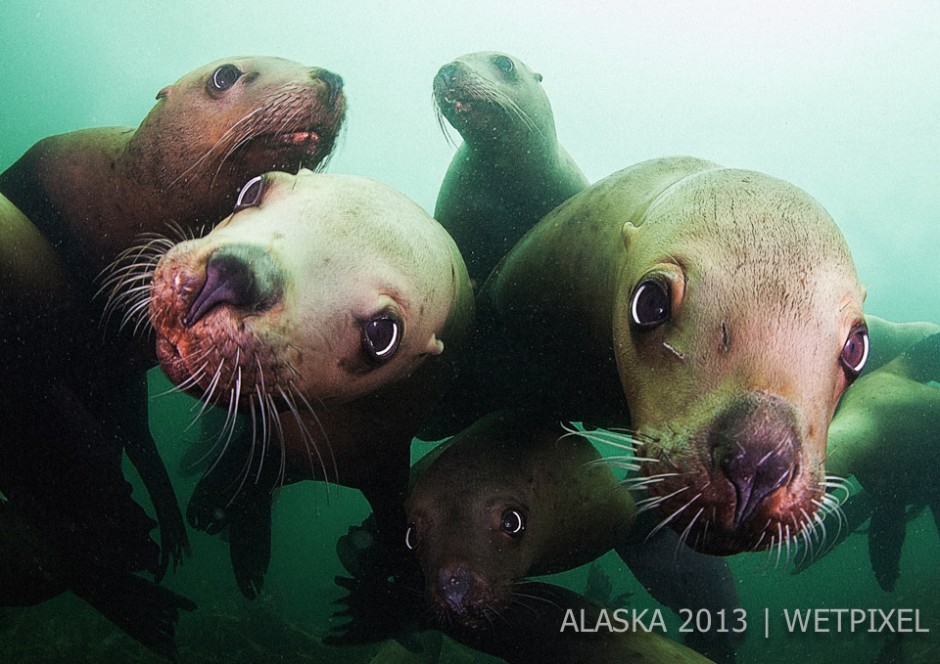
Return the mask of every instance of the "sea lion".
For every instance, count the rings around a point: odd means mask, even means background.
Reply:
[[[37,227],[72,268],[89,280],[110,264],[120,252],[134,245],[142,232],[161,232],[171,220],[190,230],[215,223],[229,213],[240,185],[255,176],[271,170],[318,166],[330,153],[346,112],[341,78],[334,73],[279,58],[234,57],[204,65],[157,92],[157,103],[138,127],[107,127],[82,130],[42,139],[0,175],[0,189]]]
[[[552,418],[628,427],[643,458],[643,473],[657,480],[647,487],[663,520],[699,551],[721,554],[785,545],[815,527],[814,515],[823,499],[826,430],[840,395],[863,368],[869,343],[862,311],[863,292],[845,241],[831,217],[810,196],[792,185],[760,173],[725,168],[701,159],[674,157],[643,162],[607,177],[556,208],[524,237],[493,272],[478,299],[479,331],[466,355],[470,364],[434,423],[436,429],[458,430],[467,419],[509,403]]]
[[[461,134],[463,141],[448,168],[437,199],[434,215],[453,236],[465,259],[470,276],[476,285],[481,285],[491,270],[525,232],[553,208],[588,185],[588,180],[557,140],[552,108],[541,84],[542,75],[534,72],[518,59],[502,53],[478,52],[465,55],[441,67],[434,78],[433,91],[439,120],[443,128],[442,115]]]
[[[940,464],[940,387],[928,381],[940,381],[940,334],[934,334],[915,344],[879,369],[860,378],[846,393],[829,429],[827,468],[837,475],[856,478],[870,498],[869,552],[876,579],[884,591],[892,591],[900,573],[899,564],[907,523],[905,508],[909,505],[929,505],[940,532],[940,490],[937,486],[936,474]]]
[[[866,313],[866,320],[871,342],[871,350],[862,375],[874,372],[901,354],[910,347],[932,335],[940,333],[940,325],[926,321],[904,322],[893,321]]]
[[[63,379],[97,418],[106,437],[119,439],[150,493],[160,524],[164,558],[158,576],[189,548],[184,524],[169,478],[150,435],[147,420],[146,370],[155,364],[152,346],[132,335],[131,330],[106,329],[107,344],[101,344],[102,303],[95,300],[95,276],[135,244],[139,233],[164,232],[171,224],[185,237],[221,219],[231,208],[240,184],[276,166],[320,165],[329,154],[342,124],[346,104],[339,75],[275,58],[233,58],[204,66],[157,93],[157,103],[137,129],[114,127],[85,130],[42,139],[0,176],[0,190],[21,210],[49,245],[43,245],[34,230],[21,222],[5,224],[4,232],[16,232],[32,253],[27,261],[20,252],[0,256],[11,271],[34,261],[48,283],[55,278],[57,296],[29,298],[19,288],[15,293],[18,308],[8,329],[39,331],[36,336],[17,333],[24,340],[16,359],[25,368],[41,362],[58,366],[53,376]],[[54,319],[46,311],[50,302],[56,305]],[[58,305],[68,300],[68,312]],[[116,329],[125,321],[113,321]]]
[[[508,412],[496,412],[481,419],[426,456],[413,472],[418,476],[405,503],[409,526],[405,538],[406,546],[415,553],[424,572],[426,597],[443,624],[457,622],[468,628],[480,628],[517,603],[525,577],[561,572],[592,561],[626,539],[633,523],[634,507],[629,491],[621,490],[611,470],[588,440],[578,435],[563,436],[559,426],[539,426]]]
[[[513,412],[502,411],[488,415],[433,450],[412,468],[415,481],[405,505],[409,521],[405,545],[415,552],[424,574],[427,602],[443,628],[486,629],[493,621],[511,619],[526,603],[527,577],[564,571],[585,564],[614,548],[653,597],[673,611],[703,609],[732,611],[740,606],[733,577],[724,559],[700,554],[678,544],[679,536],[669,529],[656,529],[657,521],[641,515],[639,529],[634,521],[634,503],[630,493],[621,486],[592,443],[604,443],[603,434],[534,422]],[[731,660],[741,636],[696,634],[701,653],[721,652]]]
[[[407,483],[410,444],[415,430],[429,414],[450,373],[449,362],[472,320],[472,292],[460,254],[447,232],[415,203],[386,185],[360,177],[322,175],[303,170],[299,174],[269,173],[244,186],[233,213],[203,238],[175,244],[156,241],[144,250],[129,283],[150,278],[151,290],[138,302],[131,292],[131,310],[147,303],[161,367],[173,382],[206,401],[251,414],[253,427],[247,444],[233,462],[234,482],[223,472],[210,493],[226,488],[219,507],[226,508],[239,492],[257,492],[267,502],[276,482],[313,477],[361,489],[374,508],[381,539],[398,543],[404,535],[403,496]],[[270,515],[254,506],[256,527],[269,526]],[[219,437],[226,446],[235,418],[230,416]],[[256,567],[266,565],[263,550],[253,552]],[[257,480],[261,472],[270,473],[269,480]]]

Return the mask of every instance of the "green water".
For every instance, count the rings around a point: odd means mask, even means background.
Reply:
[[[345,132],[328,170],[365,175],[390,183],[430,211],[453,149],[439,132],[431,102],[431,80],[439,66],[466,52],[497,49],[517,56],[543,75],[561,141],[592,181],[643,159],[672,154],[689,154],[778,176],[805,188],[833,214],[847,238],[868,293],[866,310],[892,320],[940,320],[940,59],[940,5],[931,0],[907,1],[651,2],[283,2],[137,2],[132,0],[91,2],[6,0],[0,9],[0,129],[0,171],[43,136],[94,126],[137,125],[149,109],[158,90],[201,64],[235,54],[275,55],[330,69],[345,77],[349,106]],[[276,506],[272,563],[262,599],[243,600],[231,577],[225,543],[192,531],[193,557],[164,583],[198,601],[200,610],[182,617],[177,637],[182,662],[370,661],[379,646],[337,650],[319,646],[318,639],[330,626],[331,601],[341,595],[332,578],[343,571],[334,554],[335,539],[369,511],[357,492],[307,483],[284,490]],[[737,555],[732,561],[750,624],[738,662],[875,662],[885,635],[785,634],[782,611],[797,608],[917,608],[929,633],[904,637],[900,662],[940,662],[940,589],[937,534],[928,515],[909,526],[900,579],[893,594],[882,593],[870,572],[864,536],[856,536],[810,571],[794,578],[764,554]],[[159,661],[74,596],[65,595],[37,607],[0,611],[0,662],[83,661]],[[191,402],[174,395],[153,402],[152,428],[171,471],[182,452]],[[602,560],[618,592],[634,590],[634,606],[654,606],[614,555]],[[446,644],[446,661],[474,661],[468,652]],[[584,589],[584,569],[562,576],[573,589]],[[193,481],[175,476],[178,494],[185,505]],[[771,622],[765,639],[765,609]]]

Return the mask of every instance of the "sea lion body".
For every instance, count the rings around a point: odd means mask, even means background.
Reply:
[[[428,602],[438,613],[452,615],[441,624],[455,620],[471,628],[509,609],[520,582],[528,576],[555,573],[583,565],[610,550],[629,533],[635,511],[630,493],[620,488],[610,469],[587,439],[577,435],[564,436],[561,427],[535,425],[508,412],[488,415],[435,450],[432,464],[423,459],[406,503],[409,526],[408,543],[414,550],[423,569]]]
[[[940,334],[934,334],[911,346],[900,355],[877,370],[860,378],[846,393],[829,429],[828,469],[838,476],[855,476],[870,499],[869,551],[876,579],[884,590],[891,592],[900,573],[899,564],[907,523],[905,508],[909,505],[929,505],[940,532],[940,492],[935,478],[940,464],[940,386]]]
[[[889,320],[870,314],[866,314],[866,320],[871,338],[871,352],[863,374],[872,373],[903,353],[908,348],[934,334],[940,333],[940,325],[928,321],[898,322]]]
[[[451,408],[436,420],[455,428],[467,417],[465,406],[484,411],[508,402],[552,418],[579,420],[598,426],[630,426],[640,456],[657,460],[643,463],[643,473],[662,480],[648,486],[661,517],[701,551],[724,554],[782,544],[810,527],[822,493],[825,433],[838,399],[864,360],[867,340],[862,313],[863,291],[844,240],[834,222],[816,202],[798,188],[760,173],[729,169],[694,158],[669,158],[640,163],[602,180],[555,209],[517,244],[489,279],[478,299],[479,349],[495,349],[487,356],[470,351],[469,377],[448,399]]]
[[[241,184],[274,166],[319,165],[327,157],[342,123],[345,107],[341,78],[329,72],[274,58],[234,58],[200,67],[157,93],[157,103],[138,128],[89,129],[42,139],[0,175],[0,193],[25,216],[14,218],[4,203],[2,270],[44,292],[32,298],[22,283],[3,297],[16,301],[0,333],[17,336],[15,361],[28,372],[32,388],[41,396],[43,380],[36,367],[48,364],[52,381],[63,381],[95,418],[106,440],[119,440],[148,488],[160,523],[164,555],[158,576],[189,547],[183,521],[169,478],[150,435],[148,423],[146,371],[155,364],[152,348],[131,334],[120,321],[110,320],[106,344],[101,343],[102,302],[95,300],[96,276],[138,241],[139,233],[179,232],[188,237],[228,214]],[[22,392],[21,383],[8,388]]]
[[[346,109],[339,77],[329,72],[278,58],[240,57],[210,63],[191,72],[157,94],[157,103],[138,127],[111,127],[87,129],[44,138],[0,175],[0,190],[34,223],[72,267],[82,267],[83,277],[91,280],[144,232],[162,232],[169,221],[193,230],[215,223],[230,212],[239,186],[254,176],[270,170],[317,166],[330,153]]]
[[[554,207],[587,186],[587,179],[557,139],[551,105],[541,85],[542,77],[517,59],[501,53],[480,52],[466,55],[442,67],[434,78],[434,95],[438,110],[462,136],[463,142],[448,168],[437,199],[434,215],[453,236],[466,261],[471,278],[479,287],[499,260],[529,228]]]
[[[125,480],[122,468],[123,452],[121,442],[103,432],[97,420],[62,377],[40,365],[21,370],[5,364],[0,380],[0,419],[4,424],[4,444],[0,445],[0,512],[0,547],[3,557],[0,573],[0,606],[30,606],[71,590],[147,648],[171,658],[175,650],[174,630],[180,610],[194,610],[194,603],[141,577],[140,572],[161,576],[166,564],[159,545],[150,537],[156,524],[132,497],[132,486]]]
[[[241,206],[205,237],[168,247],[158,243],[145,253],[155,261],[148,309],[162,368],[171,380],[208,401],[251,414],[255,427],[247,453],[268,448],[277,458],[262,463],[275,476],[258,487],[269,496],[277,480],[309,478],[326,480],[361,489],[373,505],[382,537],[403,532],[402,497],[407,484],[410,444],[415,430],[429,414],[450,373],[449,362],[472,320],[472,294],[460,254],[446,231],[416,204],[386,185],[359,177],[320,175],[302,170],[297,176],[271,172],[246,187],[253,204]],[[244,459],[235,459],[236,482],[220,479],[230,493],[257,482],[243,481],[262,469],[260,458],[250,472]]]

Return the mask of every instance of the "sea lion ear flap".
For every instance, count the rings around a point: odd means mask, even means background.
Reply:
[[[443,352],[444,348],[444,343],[436,337],[437,336],[433,334],[427,345],[424,352],[430,355],[439,355]]]
[[[169,91],[172,86],[166,86],[158,92],[156,96],[156,100],[164,99],[169,95]]]
[[[639,230],[639,228],[631,222],[628,221],[623,225],[621,235],[623,244],[626,249],[629,250],[631,242],[633,242]]]
[[[543,77],[542,74],[536,72],[534,75],[537,82],[541,83],[543,81]]]

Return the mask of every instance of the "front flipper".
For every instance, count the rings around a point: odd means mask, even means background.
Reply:
[[[197,606],[187,598],[130,573],[90,567],[77,570],[72,590],[125,632],[151,650],[173,661],[176,659],[175,628],[181,610],[193,611]]]
[[[155,580],[159,583],[172,561],[174,570],[191,551],[183,517],[168,471],[159,453],[149,428],[147,406],[148,402],[147,379],[145,372],[129,376],[118,375],[108,386],[109,391],[122,401],[122,405],[110,413],[104,426],[110,426],[121,441],[128,458],[137,471],[147,490],[154,509],[159,527],[161,549],[159,566],[155,573]]]
[[[877,501],[872,512],[868,541],[869,553],[872,568],[879,586],[886,592],[892,592],[900,573],[899,567],[902,547],[906,534],[906,523],[904,504],[898,501]]]
[[[212,463],[195,488],[187,508],[187,517],[191,526],[212,535],[227,531],[233,572],[241,592],[249,599],[254,599],[261,590],[271,557],[271,529],[273,490],[283,482],[280,450],[274,445],[260,443],[247,433],[238,433],[228,444],[224,452]]]
[[[252,600],[261,592],[271,556],[272,489],[256,484],[249,484],[239,495],[229,511],[229,538],[230,558],[234,575],[239,588],[245,597]]]

